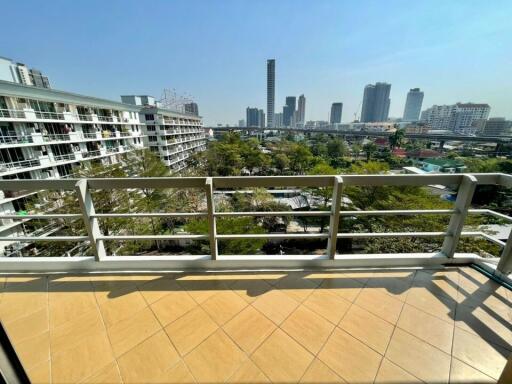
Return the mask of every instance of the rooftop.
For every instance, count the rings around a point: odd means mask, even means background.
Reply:
[[[396,383],[400,382],[463,383],[496,382],[512,350],[511,309],[512,293],[472,268],[461,267],[430,270],[297,271],[245,273],[82,275],[42,275],[2,278],[0,317],[33,383],[139,383],[143,382],[174,383],[268,383]]]

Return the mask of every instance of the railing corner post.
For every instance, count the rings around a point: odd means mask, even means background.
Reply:
[[[99,226],[98,219],[93,216],[95,213],[93,202],[86,179],[81,179],[75,184],[75,189],[82,213],[84,224],[88,234],[90,243],[95,255],[95,261],[101,261],[106,255],[106,253],[103,240],[97,240],[101,233]]]
[[[455,211],[451,216],[446,235],[443,242],[442,249],[442,253],[449,258],[453,258],[460,239],[465,220],[477,185],[477,180],[475,176],[467,174],[464,174],[458,188],[456,201],[455,204]]]
[[[207,177],[205,181],[205,188],[207,205],[208,225],[209,230],[208,232],[209,236],[210,248],[210,252],[212,260],[216,260],[218,256],[218,245],[216,227],[215,209],[214,205],[213,194],[213,180],[211,177]]]
[[[330,218],[329,231],[329,235],[327,247],[327,254],[330,259],[334,259],[336,254],[336,248],[340,214],[342,194],[343,190],[343,180],[341,176],[335,176],[334,178],[333,193],[332,197]]]

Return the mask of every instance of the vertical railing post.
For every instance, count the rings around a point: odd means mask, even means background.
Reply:
[[[207,204],[207,208],[209,233],[210,251],[212,260],[216,260],[218,256],[218,248],[216,226],[215,209],[214,205],[213,196],[213,180],[211,177],[207,177],[205,183],[206,196]]]
[[[447,234],[444,239],[442,247],[442,253],[451,259],[454,256],[468,212],[474,193],[477,183],[477,179],[471,175],[463,175],[458,190],[455,205],[455,211],[451,216],[447,231]]]
[[[497,270],[498,272],[507,276],[512,273],[512,230],[508,238],[505,246],[500,256],[500,259],[497,266]],[[498,185],[504,188],[512,188],[512,175],[504,174],[500,174],[499,177]],[[512,364],[509,364],[511,369],[512,368]]]
[[[82,212],[84,222],[89,238],[91,246],[95,254],[96,261],[101,261],[106,255],[104,244],[103,240],[97,240],[101,233],[99,226],[98,219],[91,216],[95,214],[94,206],[87,182],[85,179],[81,179],[75,184],[75,189]]]
[[[327,249],[327,253],[330,259],[335,259],[338,230],[340,214],[342,194],[343,190],[343,180],[341,176],[335,176],[334,178],[333,193],[332,197],[330,218],[329,231],[329,235]]]
[[[500,259],[497,266],[498,271],[506,276],[512,273],[512,230],[509,235],[506,243],[500,256]]]

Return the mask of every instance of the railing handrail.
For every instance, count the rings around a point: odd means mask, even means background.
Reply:
[[[211,260],[228,256],[218,254],[218,240],[253,239],[328,239],[326,256],[331,259],[336,259],[336,240],[343,238],[426,237],[444,237],[441,253],[448,260],[453,258],[460,237],[475,236],[484,238],[504,248],[499,266],[500,272],[507,273],[512,269],[512,239],[505,243],[482,232],[462,232],[464,220],[467,214],[488,214],[511,220],[509,217],[490,210],[470,210],[469,207],[476,185],[500,185],[512,188],[512,175],[498,173],[484,174],[417,175],[338,175],[290,176],[205,177],[117,178],[102,178],[51,180],[0,180],[0,189],[13,191],[22,190],[65,189],[75,191],[81,204],[83,220],[88,231],[88,236],[42,236],[0,237],[0,241],[89,241],[93,246],[97,262],[107,258],[103,242],[110,240],[122,241],[139,240],[210,240]],[[213,197],[214,190],[224,188],[291,187],[333,187],[333,204],[330,211],[216,212]],[[406,185],[425,186],[433,184],[445,184],[459,186],[456,202],[453,209],[360,211],[339,210],[343,186],[391,186]],[[132,213],[95,213],[90,190],[137,189],[139,188],[199,188],[205,191],[208,203],[206,212]],[[329,233],[312,233],[216,234],[216,218],[232,216],[317,216],[330,217]],[[428,232],[406,232],[354,233],[338,232],[336,224],[340,216],[385,215],[427,215],[438,214],[451,215],[450,223],[446,231]],[[203,235],[189,234],[167,235],[103,235],[98,220],[116,217],[206,217],[209,223],[209,232]],[[15,217],[11,215],[0,215],[0,219],[30,219],[31,215]],[[54,218],[55,215],[36,214],[37,219]]]
[[[389,175],[364,175],[342,174],[345,186],[426,186],[434,184],[457,185],[465,175],[471,175],[475,177],[478,185],[502,185],[506,187],[512,187],[512,175],[500,173],[488,173],[462,174],[423,174],[419,175],[413,174]],[[215,188],[268,187],[333,187],[333,175],[302,175],[300,176],[218,176],[210,177]],[[93,178],[85,179],[91,188],[111,189],[126,188],[196,188],[203,187],[205,181],[208,177],[132,177],[128,178]],[[0,180],[0,189],[8,189],[12,190],[25,189],[39,190],[44,189],[43,183],[47,183],[47,189],[64,189],[73,190],[77,182],[82,179],[75,178],[67,180]]]

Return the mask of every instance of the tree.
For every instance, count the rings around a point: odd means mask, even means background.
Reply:
[[[377,152],[377,147],[375,143],[371,142],[369,143],[368,143],[363,146],[363,150],[365,151],[367,158],[368,163],[371,159],[373,155],[373,154]]]
[[[314,200],[319,200],[319,205],[314,209],[325,211],[330,209],[330,204],[329,204],[332,199],[333,187],[316,187],[314,188],[309,188],[308,191],[312,196]],[[316,164],[309,173],[311,175],[334,175],[338,174],[337,170],[324,162],[319,162],[321,163]],[[328,219],[327,217],[313,217],[314,220],[318,221],[320,228],[319,232],[322,233],[327,225]],[[305,220],[311,222],[309,217]]]
[[[279,170],[280,174],[283,174],[285,170],[289,168],[290,166],[290,160],[286,154],[282,153],[279,153],[272,157],[273,166],[277,169]]]
[[[390,149],[394,149],[401,146],[404,138],[405,136],[405,130],[403,129],[396,129],[389,137]]]
[[[218,234],[257,234],[266,233],[263,228],[255,224],[251,217],[227,217],[225,218],[220,218],[216,220]],[[255,254],[259,252],[266,240],[262,239],[237,239],[233,240],[223,240],[218,242],[219,253],[224,254],[235,254],[239,255],[246,254]],[[208,221],[203,219],[190,222],[185,227],[188,232],[202,234],[208,233]],[[209,246],[207,242],[201,242],[200,248],[204,252],[209,253]]]
[[[240,175],[243,164],[243,160],[240,153],[240,149],[238,145],[233,145],[233,143],[225,143],[221,142],[219,143],[214,143],[208,152],[209,169],[211,170],[211,175],[226,176],[233,176]],[[232,140],[231,136],[228,137]]]
[[[297,174],[303,174],[311,165],[314,159],[314,157],[308,147],[300,143],[295,143],[291,148],[291,153],[289,154],[291,169]]]
[[[128,174],[140,177],[163,177],[170,176],[170,169],[163,163],[159,157],[148,149],[128,152],[126,161]],[[159,189],[141,188],[141,196],[134,195],[133,202],[131,209],[136,212],[144,212],[148,213],[159,212],[165,212],[169,210],[171,200],[168,192],[164,189]],[[144,222],[148,219],[151,227],[151,234],[156,235],[162,233],[162,226],[159,219],[151,217],[145,218]],[[155,241],[156,248],[160,251],[160,241]],[[146,229],[146,226],[139,226],[140,229]],[[147,234],[147,231],[142,232]]]

